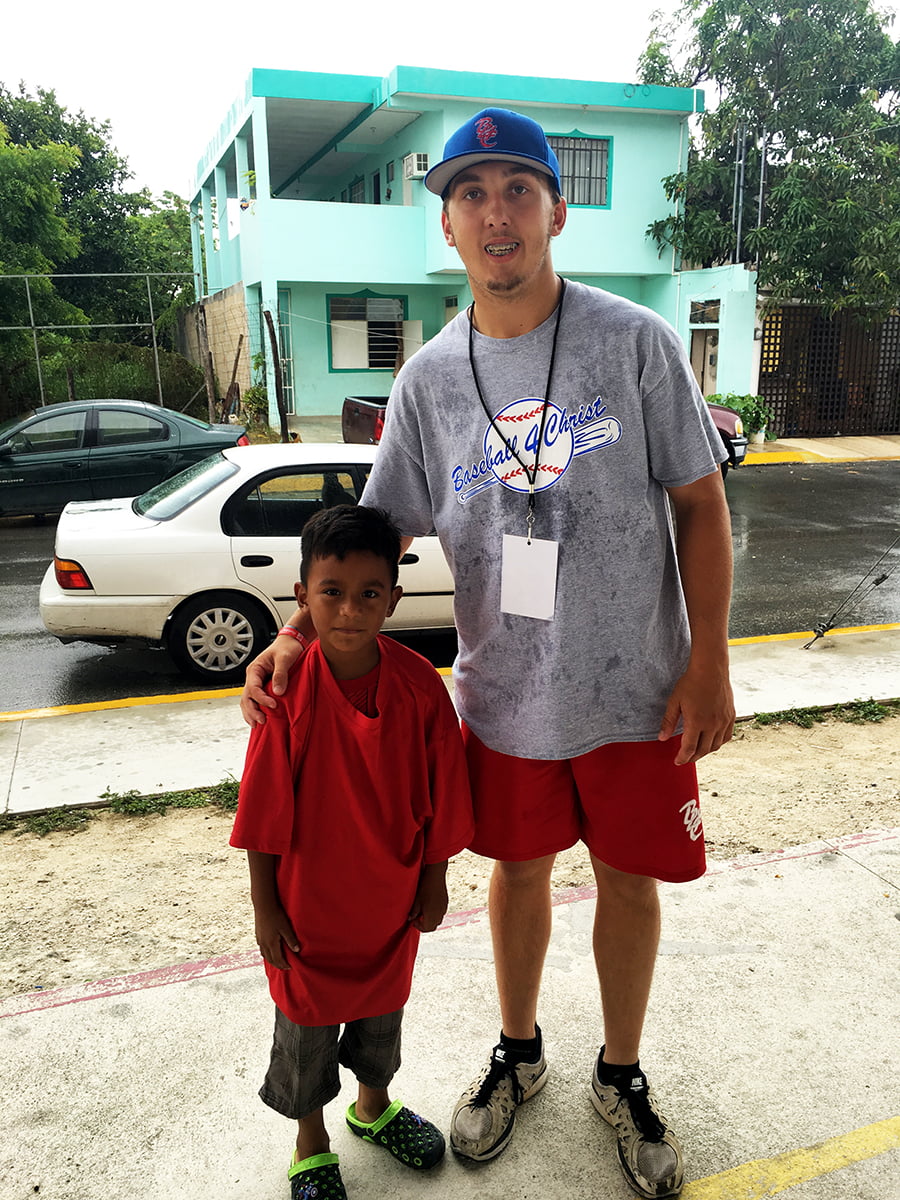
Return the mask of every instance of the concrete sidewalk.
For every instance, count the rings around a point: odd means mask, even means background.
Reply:
[[[642,1057],[666,1113],[685,1144],[688,1179],[683,1200],[756,1200],[790,1190],[790,1200],[897,1200],[900,1193],[900,1098],[898,1090],[897,955],[900,831],[895,829],[717,865],[695,884],[663,886],[664,931]],[[265,1108],[255,1095],[268,1059],[273,1011],[257,956],[244,954],[0,1001],[0,1053],[5,1111],[0,1136],[0,1194],[6,1200],[108,1200],[121,1195],[133,1200],[288,1200],[287,1166],[294,1134],[292,1124]],[[350,1080],[326,1114],[350,1199],[431,1197],[461,1200],[621,1200],[634,1196],[618,1172],[613,1135],[590,1106],[587,1088],[600,1034],[595,974],[590,949],[593,902],[588,889],[558,895],[540,1010],[550,1067],[549,1085],[520,1111],[514,1141],[501,1157],[479,1166],[448,1157],[426,1175],[415,1174],[343,1128],[343,1107],[354,1096]],[[498,1028],[487,920],[478,913],[458,915],[424,939],[404,1029],[404,1061],[393,1092],[447,1130],[452,1104],[482,1064]]]
[[[900,829],[878,829],[841,839],[712,865],[706,877],[688,885],[663,885],[664,931],[642,1056],[666,1113],[685,1144],[688,1176],[684,1200],[756,1200],[790,1191],[789,1200],[900,1200],[900,1034],[897,1023],[897,942],[900,913]],[[0,1168],[1,1200],[104,1200],[123,1194],[134,1200],[289,1200],[286,1172],[293,1136],[291,1124],[265,1108],[256,1096],[271,1042],[271,1004],[257,955],[241,954],[53,991],[28,993],[0,1001],[0,1059],[4,1081]],[[521,1110],[514,1140],[502,1157],[480,1167],[449,1157],[428,1175],[416,1175],[344,1130],[342,1114],[353,1087],[329,1108],[328,1121],[351,1200],[429,1196],[458,1200],[621,1200],[632,1196],[617,1167],[613,1134],[590,1108],[587,1086],[601,1031],[591,947],[592,888],[558,893],[541,1005],[551,1076],[545,1090]],[[105,789],[150,792],[210,783],[241,770],[247,735],[233,693],[112,704],[84,711],[1,715],[0,780],[11,813],[97,800]],[[481,1067],[498,1029],[488,919],[478,911],[450,915],[439,932],[424,937],[404,1033],[404,1061],[393,1092],[446,1129],[455,1098]],[[831,633],[804,651],[805,635],[737,642],[731,649],[740,714],[900,694],[900,627]]]
[[[794,438],[785,438],[748,446],[745,464],[754,466],[778,463],[803,462],[852,462],[896,460],[900,459],[900,435],[881,435],[861,437]]]

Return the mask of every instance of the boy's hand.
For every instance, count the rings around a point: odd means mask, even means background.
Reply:
[[[303,652],[303,647],[296,639],[285,636],[278,637],[246,667],[245,684],[240,701],[242,716],[248,725],[265,724],[265,709],[274,710],[278,702],[263,689],[270,676],[272,681],[272,691],[275,696],[282,695],[287,687],[289,671]]]
[[[286,914],[279,904],[270,907],[255,910],[255,933],[260,952],[264,960],[280,970],[290,970],[290,965],[285,954],[285,945],[296,954],[300,951],[299,943]]]
[[[415,900],[408,918],[411,924],[421,932],[432,932],[440,925],[448,906],[448,895],[445,881],[447,862],[423,865]]]

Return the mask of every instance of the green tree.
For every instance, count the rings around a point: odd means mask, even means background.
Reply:
[[[70,365],[84,380],[102,377],[103,350],[95,372],[90,363],[90,351],[78,350],[73,343],[119,341],[150,347],[148,281],[138,273],[153,272],[149,287],[159,344],[172,350],[178,310],[193,300],[192,280],[168,273],[191,271],[190,217],[185,202],[169,191],[156,201],[147,190],[127,191],[131,174],[127,162],[111,144],[109,124],[63,108],[52,90],[38,88],[32,96],[21,83],[16,92],[0,83],[0,122],[5,128],[5,187],[0,193],[4,206],[0,226],[0,273],[57,273],[57,279],[29,281],[36,324],[84,325],[84,332],[41,332],[40,350],[62,364],[69,346]],[[0,414],[34,403],[40,394],[31,334],[0,334]],[[25,284],[17,280],[0,283],[0,324],[28,325],[29,321]],[[45,382],[62,375],[50,371]]]
[[[12,144],[4,127],[0,125],[0,268],[0,275],[9,276],[51,272],[60,264],[72,259],[79,252],[79,238],[60,213],[61,193],[66,178],[77,163],[78,151],[66,146],[54,145],[23,146]],[[78,323],[84,319],[80,311],[62,299],[47,280],[31,280],[27,290],[23,278],[0,278],[0,326],[29,326],[32,314],[36,325]],[[0,416],[7,417],[17,410],[11,404],[16,381],[27,376],[35,361],[30,333],[25,330],[0,329]]]
[[[194,302],[194,283],[188,274],[193,270],[190,227],[190,212],[186,201],[173,192],[165,191],[161,199],[153,200],[147,192],[143,192],[140,210],[131,215],[128,222],[129,260],[140,265],[137,269],[158,274],[149,280],[158,342],[172,349],[178,313]],[[145,280],[139,280],[139,294],[134,297],[138,311],[144,315],[134,319],[147,319],[147,290]],[[150,332],[145,330],[141,337],[137,330],[130,340],[138,344],[150,344]]]
[[[6,125],[11,141],[22,146],[55,145],[77,149],[77,159],[61,185],[60,212],[81,241],[77,252],[66,264],[67,274],[115,274],[135,270],[130,261],[129,217],[140,210],[144,195],[122,190],[132,175],[125,160],[110,143],[109,122],[98,122],[80,111],[72,115],[58,101],[54,91],[38,87],[33,97],[21,83],[16,93],[0,84],[0,122]],[[58,279],[55,285],[59,294],[90,315],[95,322],[116,323],[121,316],[121,294],[128,291],[128,280],[96,279]]]
[[[864,0],[684,0],[671,21],[654,29],[639,65],[643,82],[694,86],[711,80],[717,87],[717,102],[700,118],[698,135],[692,141],[688,170],[663,181],[669,198],[678,201],[677,213],[653,224],[649,231],[660,245],[675,245],[686,264],[709,266],[739,260],[758,267],[760,285],[776,302],[792,297],[823,304],[832,312],[847,307],[866,310],[872,317],[884,316],[897,306],[900,290],[900,51],[885,31],[883,18]]]

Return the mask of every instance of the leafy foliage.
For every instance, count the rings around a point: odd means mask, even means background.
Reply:
[[[655,28],[639,64],[643,82],[694,86],[710,80],[716,84],[719,102],[699,120],[699,135],[693,140],[687,173],[670,176],[664,182],[668,198],[679,200],[678,214],[654,223],[649,231],[661,245],[676,245],[687,264],[709,266],[744,260],[758,267],[760,285],[776,302],[792,297],[825,305],[832,312],[845,307],[869,309],[874,319],[892,311],[900,291],[900,54],[868,0],[684,0],[670,23]]]
[[[708,402],[721,404],[736,411],[741,418],[745,432],[750,433],[765,429],[774,419],[774,412],[761,395],[728,393],[724,394],[718,393],[706,397]]]
[[[900,716],[900,700],[887,699],[879,702],[871,698],[867,700],[857,700],[829,707],[806,707],[755,714],[754,723],[759,726],[786,724],[794,724],[804,728],[810,728],[831,718],[847,723],[877,723],[892,717]]]
[[[39,88],[33,96],[21,85],[15,92],[0,83],[0,274],[58,274],[54,280],[30,280],[31,310],[24,280],[0,280],[0,325],[28,325],[32,311],[37,325],[70,325],[76,331],[43,331],[39,336],[41,355],[65,354],[72,341],[117,340],[150,347],[149,306],[152,302],[159,343],[174,350],[174,331],[178,310],[194,300],[191,278],[171,273],[191,271],[190,220],[186,202],[169,191],[157,201],[146,191],[127,191],[131,174],[126,161],[109,142],[109,122],[97,122],[81,112],[73,115],[59,104],[53,91]],[[38,393],[32,338],[29,331],[0,331],[0,418],[35,404]],[[151,386],[156,399],[152,370],[147,381],[142,370],[140,386]],[[143,276],[143,272],[156,273],[149,286]],[[91,278],[70,277],[87,273]]]

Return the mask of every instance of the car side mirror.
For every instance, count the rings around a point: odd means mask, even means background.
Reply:
[[[13,452],[12,446],[8,443],[0,443],[0,458],[11,456]]]

